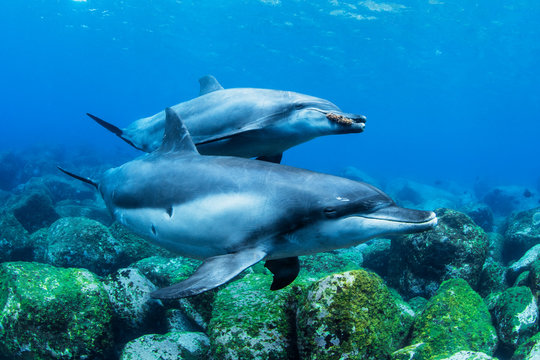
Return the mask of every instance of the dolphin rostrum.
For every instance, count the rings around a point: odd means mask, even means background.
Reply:
[[[106,172],[98,182],[65,172],[96,187],[103,197],[107,206],[117,220],[139,235],[182,256],[205,260],[191,277],[179,283],[153,292],[153,298],[178,298],[195,295],[217,287],[229,281],[245,269],[264,259],[274,278],[271,289],[276,290],[285,287],[295,279],[299,271],[298,256],[353,246],[377,236],[425,231],[434,227],[438,220],[433,212],[400,208],[382,191],[365,183],[268,162],[226,156],[200,156],[186,128],[174,110],[167,108],[166,123],[162,144],[157,150]]]
[[[366,120],[365,116],[345,113],[332,103],[323,99],[292,92],[265,89],[243,88],[224,89],[213,76],[206,76],[200,79],[200,96],[172,107],[186,125],[199,152],[206,155],[221,155],[245,157],[260,157],[264,160],[276,162],[280,161],[282,152],[289,148],[323,135],[358,133],[363,132]],[[93,115],[87,114],[94,120],[136,148],[148,152],[155,150],[161,145],[165,124],[165,112],[161,111],[155,115],[137,120],[123,130]]]

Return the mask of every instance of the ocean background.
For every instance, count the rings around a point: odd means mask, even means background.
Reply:
[[[225,88],[254,87],[296,91],[328,99],[346,111],[363,114],[369,119],[364,134],[320,138],[285,152],[283,163],[336,174],[351,165],[382,180],[404,177],[426,183],[453,181],[469,186],[479,181],[493,185],[517,185],[540,188],[540,69],[540,2],[530,0],[506,1],[421,0],[392,2],[366,1],[281,1],[277,0],[181,1],[110,1],[30,0],[3,2],[0,16],[1,48],[1,110],[0,152],[60,145],[65,152],[82,151],[119,163],[140,154],[87,118],[86,111],[122,126],[198,95],[198,77],[212,73]]]

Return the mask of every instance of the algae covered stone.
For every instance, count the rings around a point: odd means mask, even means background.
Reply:
[[[538,307],[534,296],[529,288],[521,286],[509,288],[500,295],[497,300],[493,310],[493,314],[496,320],[499,337],[501,341],[507,348],[514,349],[538,331]]]
[[[261,274],[249,274],[241,279],[235,281],[218,291],[213,307],[211,320],[209,326],[209,334],[211,341],[212,353],[215,359],[226,360],[273,359],[291,359],[295,351],[294,336],[294,322],[290,302],[290,291],[294,291],[294,286],[278,291],[269,291],[273,276]]]
[[[389,289],[378,275],[365,270],[357,270],[329,276],[314,283],[300,296],[297,313],[297,327],[300,358],[309,359],[336,359],[340,358],[363,359],[383,359],[402,346],[413,319],[414,313],[411,308]]]
[[[206,360],[209,347],[209,342],[208,338],[204,333],[194,332],[170,332],[163,335],[153,334],[146,335],[129,342],[124,348],[121,355],[120,360]]]
[[[437,292],[429,301],[421,315],[415,320],[411,334],[411,344],[425,343],[412,359],[434,358],[440,356],[449,356],[461,350],[482,352],[490,355],[494,353],[497,343],[496,331],[491,322],[491,317],[487,307],[480,296],[470,288],[467,282],[462,279],[452,279],[443,283]]]
[[[392,239],[391,258],[388,279],[390,285],[396,288],[407,299],[417,296],[430,297],[437,291],[439,285],[442,281],[454,278],[463,278],[474,288],[476,288],[488,250],[488,240],[485,232],[466,215],[457,211],[443,208],[435,211],[439,220],[437,227],[431,230],[416,234],[412,234]]]
[[[511,360],[536,360],[540,359],[540,333],[536,334],[529,339],[521,344],[514,353]]]
[[[540,208],[536,208],[527,211],[523,211],[512,215],[508,221],[505,233],[505,239],[503,249],[503,254],[506,261],[517,259],[523,256],[523,254],[534,246],[540,243]]]
[[[1,354],[9,359],[95,358],[107,357],[112,347],[111,309],[106,292],[96,276],[85,269],[63,269],[43,264],[18,262],[0,264],[0,267],[0,347]]]

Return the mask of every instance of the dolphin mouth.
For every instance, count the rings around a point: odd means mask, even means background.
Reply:
[[[390,206],[378,210],[372,213],[368,214],[356,215],[368,219],[381,220],[406,224],[424,227],[428,229],[436,226],[438,221],[435,213],[431,211],[426,211],[403,208],[396,206]]]
[[[329,112],[325,115],[327,119],[340,125],[347,126],[355,126],[359,127],[364,128],[367,119],[364,115],[346,114],[341,114],[333,112]]]

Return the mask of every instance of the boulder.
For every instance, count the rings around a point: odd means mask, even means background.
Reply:
[[[426,347],[426,343],[419,343],[406,347],[395,352],[391,356],[390,360],[497,360],[497,358],[492,357],[482,352],[468,351],[463,350],[447,356],[433,357],[426,357],[426,355],[422,354],[422,350]]]
[[[505,290],[508,286],[506,280],[506,274],[507,270],[504,266],[497,262],[491,259],[487,259],[483,266],[478,285],[478,292],[483,298],[494,292],[501,292]]]
[[[60,217],[83,217],[98,221],[106,226],[110,226],[114,220],[111,215],[107,208],[96,205],[90,202],[76,202],[69,200],[65,200],[57,203],[54,208]]]
[[[538,333],[522,343],[513,354],[511,360],[536,360],[540,359],[540,333]]]
[[[119,359],[122,360],[173,360],[206,360],[209,347],[209,342],[208,338],[204,333],[196,332],[170,332],[163,335],[153,334],[145,335],[126,344]]]
[[[290,302],[290,294],[294,287],[289,287],[279,291],[271,291],[272,276],[260,274],[248,274],[242,278],[232,282],[218,291],[213,304],[212,316],[208,328],[213,357],[222,360],[251,359],[291,359],[295,353],[296,346],[294,342],[295,334],[294,318]]]
[[[524,272],[529,270],[532,264],[536,261],[540,260],[540,244],[534,246],[530,249],[518,260],[511,264],[508,268],[507,275],[509,282],[514,282],[519,275]]]
[[[0,262],[11,261],[16,261],[20,260],[25,261],[32,261],[34,258],[34,252],[35,246],[30,240],[30,236],[26,230],[18,221],[12,213],[8,212],[0,212]]]
[[[493,354],[497,345],[497,335],[491,321],[491,317],[487,307],[480,296],[472,290],[468,283],[462,279],[452,279],[442,283],[438,291],[428,302],[425,309],[415,320],[410,337],[411,346],[409,348],[415,355],[410,359],[429,359],[449,357],[460,351],[471,351],[482,352],[489,355]]]
[[[0,350],[3,358],[16,359],[64,359],[107,358],[111,355],[112,345],[112,328],[111,323],[112,313],[106,292],[99,280],[95,275],[84,269],[63,269],[44,264],[19,262],[0,264]]]
[[[52,201],[47,193],[43,191],[32,190],[12,197],[9,201],[8,208],[14,215],[22,226],[30,233],[45,227],[49,226],[59,218],[53,206]]]
[[[118,240],[113,237],[107,227],[96,221],[84,218],[62,218],[51,225],[48,231],[47,241],[48,245],[45,257],[44,262],[57,266],[66,267],[79,267],[88,269],[99,275],[106,275],[111,273],[123,266],[130,260],[125,258],[122,245]]]
[[[538,331],[538,308],[535,298],[529,288],[521,286],[509,288],[498,297],[492,312],[495,319],[498,334],[501,342],[504,346],[507,353],[511,354],[515,349]]]
[[[375,239],[368,242],[362,249],[362,255],[363,259],[362,266],[375,272],[379,275],[383,277],[387,275],[389,263],[391,247],[391,240],[387,239]]]
[[[127,264],[128,264],[153,256],[172,257],[176,257],[177,255],[170,252],[169,251],[142,238],[132,232],[124,226],[117,222],[114,222],[109,229],[114,238],[120,241],[123,245],[124,256]]]
[[[473,288],[477,287],[483,265],[487,257],[488,241],[485,232],[478,226],[465,214],[449,209],[437,209],[436,211],[439,221],[438,226],[430,231],[402,236],[392,239],[391,255],[388,277],[389,283],[400,291],[405,298],[409,298],[417,296],[430,297],[436,292],[439,285],[442,281],[453,278],[464,278]]]
[[[399,296],[387,288],[382,279],[374,273],[362,269],[329,276],[314,283],[299,296],[297,314],[298,347],[301,359],[335,359],[339,358],[370,359],[383,359],[402,346],[413,320],[414,312]]]
[[[504,235],[505,239],[503,246],[503,250],[504,260],[507,261],[515,260],[520,258],[530,249],[534,246],[540,243],[540,208],[536,208],[527,211],[523,211],[512,215],[508,220]]]
[[[337,272],[359,269],[362,264],[362,252],[355,248],[349,248],[351,249],[338,250],[327,252],[318,253],[311,255],[299,257],[300,263],[300,277],[311,277],[315,280]],[[265,268],[264,273],[269,274],[270,272]],[[261,261],[260,266],[265,266]]]
[[[493,213],[491,209],[488,205],[480,203],[476,203],[464,207],[464,211],[477,225],[481,227],[484,231],[489,232],[493,231],[494,225],[494,220]]]
[[[116,342],[125,342],[148,333],[164,333],[166,330],[166,311],[161,301],[151,298],[150,293],[157,289],[138,269],[130,268],[123,268],[104,279],[104,287],[108,295],[113,311],[113,323]]]

